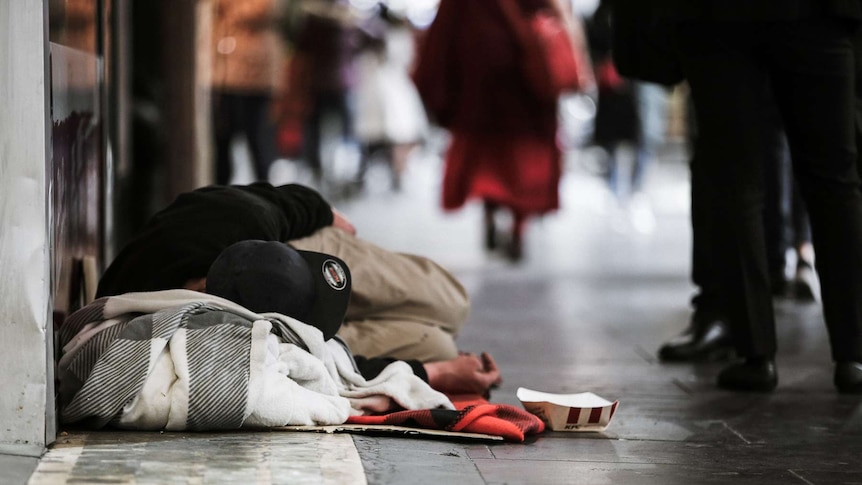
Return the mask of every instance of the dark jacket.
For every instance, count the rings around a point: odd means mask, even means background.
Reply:
[[[257,183],[247,186],[209,186],[180,195],[174,202],[154,216],[143,229],[119,254],[107,269],[98,284],[97,297],[140,291],[151,291],[180,288],[190,279],[205,277],[210,266],[223,249],[239,241],[252,239],[286,241],[310,235],[317,229],[333,224],[332,208],[316,191],[299,185],[273,186],[267,183]]]
[[[612,61],[612,15],[608,2],[602,2],[594,14],[585,21],[585,28],[599,91],[597,111],[594,121],[593,142],[611,149],[615,144],[627,141],[634,142],[637,137],[638,120],[633,91],[630,81],[619,76]]]

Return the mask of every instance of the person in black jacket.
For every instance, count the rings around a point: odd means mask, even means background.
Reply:
[[[751,119],[756,119],[764,88],[770,90],[788,137],[795,174],[808,209],[822,287],[823,308],[835,364],[834,383],[840,392],[862,393],[862,194],[855,164],[857,155],[854,136],[854,53],[851,41],[853,32],[862,17],[862,3],[858,0],[687,0],[667,0],[680,20],[676,29],[679,60],[693,97],[699,134],[695,150],[702,180],[693,187],[703,202],[712,229],[714,265],[724,292],[722,305],[731,324],[736,352],[744,359],[725,368],[718,376],[718,386],[732,390],[771,391],[777,386],[775,321],[766,253],[763,218],[764,181],[762,168],[765,135]]]
[[[347,322],[341,329],[349,331],[342,335],[352,349],[375,349],[375,355],[357,356],[361,374],[371,379],[393,360],[405,360],[420,377],[442,392],[483,394],[500,381],[499,370],[489,354],[459,353],[454,343],[454,330],[466,315],[468,304],[463,288],[440,267],[422,258],[388,252],[355,238],[354,226],[314,190],[297,184],[275,187],[263,181],[246,186],[209,186],[182,194],[170,205],[153,216],[138,235],[122,249],[99,280],[96,297],[127,293],[183,288],[206,292],[206,277],[212,265],[225,249],[239,242],[253,240],[288,242],[297,248],[331,254],[346,260],[355,276],[371,272],[373,281],[385,286],[387,278],[403,276],[396,268],[366,268],[361,259],[385,259],[389,265],[417,263],[417,286],[443,286],[440,291],[418,294],[403,286],[401,293],[414,300],[407,302],[386,301],[376,306],[374,289],[354,286],[347,316],[358,315],[370,321]],[[388,324],[387,338],[395,341],[389,346],[366,346],[364,339],[378,337],[373,331]],[[322,244],[333,240],[343,254],[338,254]],[[386,312],[393,307],[400,308],[397,320]],[[440,297],[440,303],[423,298],[426,294]],[[425,338],[415,341],[416,327]],[[446,319],[459,321],[443,321],[440,329],[432,323]],[[445,300],[446,295],[453,295],[452,300]]]
[[[336,214],[328,203],[314,190],[296,184],[274,187],[267,183],[257,183],[246,186],[209,186],[182,194],[170,205],[154,215],[132,241],[122,249],[99,280],[96,297],[120,294],[135,291],[150,291],[177,288],[202,289],[193,285],[193,280],[205,277],[211,264],[224,249],[234,243],[250,239],[286,241],[306,236],[336,222]]]

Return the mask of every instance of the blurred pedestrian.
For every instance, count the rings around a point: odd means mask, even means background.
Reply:
[[[271,112],[273,95],[277,85],[282,57],[278,37],[275,30],[275,0],[217,0],[214,4],[214,15],[212,67],[212,111],[216,183],[224,185],[231,182],[233,165],[232,146],[238,136],[244,136],[249,148],[255,180],[267,181],[270,166],[277,156],[274,125]]]
[[[764,215],[768,270],[773,294],[779,297],[792,296],[799,301],[820,301],[819,281],[814,266],[814,252],[807,209],[792,172],[789,147],[777,113],[773,106],[768,121],[773,128],[766,131],[765,213]],[[793,272],[793,277],[788,279],[788,271]]]
[[[528,49],[518,31],[526,27],[529,18],[541,9],[549,9],[569,27],[573,23],[570,13],[555,0],[442,0],[436,19],[427,34],[414,77],[428,109],[439,123],[451,132],[451,143],[448,149],[442,188],[442,204],[445,210],[459,209],[471,198],[483,200],[485,247],[490,250],[498,247],[496,215],[503,208],[511,214],[510,240],[505,248],[507,257],[514,262],[522,259],[525,224],[528,218],[555,210],[559,204],[558,186],[561,176],[561,152],[557,143],[557,99],[541,96],[532,86],[525,73]]]
[[[354,141],[353,127],[355,110],[353,97],[356,79],[354,60],[362,41],[362,34],[358,28],[359,19],[354,15],[348,2],[344,0],[317,0],[300,2],[297,25],[288,37],[292,41],[293,55],[301,59],[306,76],[304,92],[308,98],[303,129],[303,155],[317,183],[324,179],[324,164],[332,162],[325,159],[324,150],[327,144],[348,144]]]
[[[361,147],[361,159],[357,181],[362,184],[369,164],[377,153],[383,153],[391,169],[393,189],[400,190],[401,179],[411,152],[427,136],[428,122],[418,91],[409,76],[415,55],[415,46],[413,28],[407,19],[380,3],[376,13],[367,29],[374,38],[357,58],[357,114],[355,122],[356,135]]]
[[[620,208],[625,210],[636,230],[643,233],[651,233],[655,226],[655,219],[648,200],[643,192],[643,184],[647,169],[657,155],[657,150],[664,141],[667,122],[668,100],[667,88],[658,84],[623,78],[617,71],[612,58],[612,27],[610,3],[603,1],[587,23],[588,40],[596,74],[598,87],[598,103],[593,134],[593,142],[605,151],[607,163],[606,175],[609,188]],[[622,147],[631,147],[634,151],[630,172],[625,170],[620,155]]]

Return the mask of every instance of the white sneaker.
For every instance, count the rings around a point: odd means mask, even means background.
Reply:
[[[632,196],[629,206],[629,212],[632,225],[638,233],[647,235],[651,234],[655,231],[657,223],[655,216],[648,198],[641,194]]]
[[[794,284],[794,294],[797,299],[821,302],[821,295],[819,279],[813,267],[807,262],[800,260],[797,266],[796,274]]]

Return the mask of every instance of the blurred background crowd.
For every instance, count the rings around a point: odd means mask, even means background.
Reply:
[[[194,101],[176,111],[194,119],[178,121],[177,126],[195,125],[194,185],[266,182],[281,184],[295,182],[311,186],[335,203],[360,196],[372,197],[404,190],[403,177],[413,166],[433,167],[428,173],[440,174],[440,208],[452,212],[477,199],[484,208],[483,227],[486,250],[501,250],[513,263],[522,260],[526,221],[558,210],[560,180],[574,171],[601,181],[605,190],[599,202],[607,208],[610,222],[621,232],[653,234],[657,221],[647,187],[655,164],[687,165],[697,129],[686,83],[670,87],[627,79],[617,72],[611,54],[612,27],[607,5],[598,0],[526,0],[453,4],[450,14],[441,0],[201,0],[193,11],[197,49],[194,56]],[[188,132],[172,133],[169,71],[165,73],[165,53],[151,40],[160,33],[139,28],[148,24],[147,7],[135,4],[132,79],[132,154],[116,168],[124,199],[117,210],[129,215],[116,224],[116,242],[119,246],[153,213],[172,199],[169,171],[176,170],[176,138]],[[818,299],[807,218],[791,177],[786,143],[776,122],[773,147],[767,157],[771,173],[766,208],[771,273],[778,293],[794,278],[805,283],[801,292]],[[552,100],[538,99],[522,79],[523,43],[512,20],[511,5],[523,13],[554,8],[564,20],[590,80]],[[417,90],[419,80],[437,87],[447,106],[442,111]],[[431,36],[435,25],[446,34]]]
[[[332,199],[401,190],[403,174],[411,164],[436,163],[445,158],[452,132],[425,110],[412,78],[429,28],[437,14],[440,0],[250,0],[246,1],[214,0],[206,13],[210,51],[199,64],[199,77],[207,79],[211,101],[212,181],[222,184],[267,180],[275,184],[297,181],[315,187]],[[651,164],[663,157],[679,158],[686,135],[686,87],[669,88],[625,79],[617,75],[610,57],[610,23],[598,0],[568,0],[560,2],[582,33],[576,39],[595,73],[595,83],[561,96],[554,104],[557,119],[555,140],[562,153],[563,169],[584,170],[607,181],[608,197],[617,212],[618,224],[648,234],[654,230],[655,218],[642,189]],[[508,92],[509,99],[495,99],[497,105],[517,105],[520,94]],[[487,85],[505,82],[500,76],[484,76]],[[474,43],[481,29],[473,29]]]
[[[414,148],[425,147],[439,151],[442,145],[432,119],[430,124],[411,80],[419,46],[437,11],[439,0],[408,1],[334,0],[251,0],[240,2],[217,0],[212,2],[211,35],[212,53],[203,64],[212,87],[215,180],[220,183],[231,182],[232,177],[266,179],[275,161],[295,162],[299,168],[312,171],[316,179],[334,182],[354,175],[360,183],[369,163],[383,158],[391,164],[394,190],[398,188],[397,178]],[[566,149],[591,147],[599,91],[592,90],[565,96],[561,99],[561,141]],[[608,96],[608,125],[619,125],[618,133],[601,133],[594,144],[612,152],[609,145],[635,140],[636,114],[631,85],[620,77],[600,86],[626,99],[620,103]],[[645,108],[650,114],[650,151],[665,141],[666,135],[676,139],[684,134],[681,115],[668,110],[670,90],[647,89]],[[610,67],[608,25],[600,25],[588,32],[590,46],[600,70]],[[569,9],[590,27],[599,0],[572,0]],[[253,162],[252,168],[242,166],[238,175],[224,160],[234,160],[234,153],[225,149],[241,143]],[[612,184],[616,191],[626,190],[615,173]],[[612,162],[601,162],[611,168]]]

